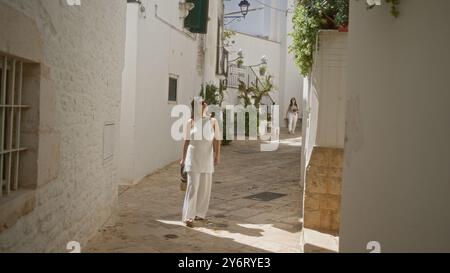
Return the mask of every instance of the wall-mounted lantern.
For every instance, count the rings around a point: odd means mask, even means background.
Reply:
[[[239,4],[239,6],[241,10],[241,12],[244,18],[245,18],[249,11],[250,3],[246,0],[242,0]]]

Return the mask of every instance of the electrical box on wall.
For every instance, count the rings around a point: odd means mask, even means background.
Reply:
[[[205,34],[207,33],[207,29],[209,10],[209,0],[186,0],[186,2],[193,3],[194,7],[189,13],[184,22],[184,27],[193,33],[198,33]]]

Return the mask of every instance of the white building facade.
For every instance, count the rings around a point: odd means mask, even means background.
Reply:
[[[189,105],[194,96],[199,96],[202,83],[213,83],[217,86],[224,76],[218,73],[219,59],[222,47],[223,21],[223,1],[212,0],[203,2],[208,4],[207,34],[189,32],[184,26],[186,11],[182,6],[185,1],[171,0],[143,0],[140,4],[130,0],[127,9],[127,28],[125,69],[123,75],[122,102],[121,107],[120,160],[120,175],[122,184],[133,184],[160,168],[181,158],[181,144],[173,139],[170,134],[172,125],[175,120],[171,116],[171,109],[178,104]]]
[[[122,0],[107,0],[85,1],[79,6],[71,6],[65,1],[43,0],[39,1],[19,0],[0,0],[0,62],[1,88],[0,115],[1,125],[0,218],[0,252],[67,252],[66,246],[71,241],[78,241],[82,247],[110,217],[116,206],[118,198],[117,188],[118,182],[118,139],[119,133],[121,80],[124,58],[126,3]]]
[[[289,51],[289,47],[292,43],[292,38],[288,35],[293,31],[292,16],[296,0],[257,0],[249,1],[250,5],[248,15],[244,18],[234,20],[233,16],[239,15],[239,6],[240,1],[236,0],[225,1],[225,28],[235,33],[231,40],[235,42],[227,49],[230,53],[230,60],[236,59],[238,51],[241,49],[244,56],[244,66],[250,66],[260,64],[262,56],[266,56],[268,61],[266,66],[268,74],[272,75],[275,89],[271,96],[276,104],[280,106],[280,124],[282,127],[286,126],[284,119],[291,98],[295,97],[301,109],[302,94],[303,90],[303,78],[295,64],[295,58]],[[232,90],[227,93],[227,102],[231,104],[237,104],[236,93]],[[255,66],[254,70],[259,76],[259,68]],[[266,104],[273,103],[269,100],[265,100]]]
[[[350,9],[348,79],[345,156],[340,244],[341,252],[368,252],[374,249],[383,252],[450,252],[450,216],[447,210],[450,206],[448,195],[450,191],[450,144],[450,120],[448,70],[450,63],[450,54],[448,47],[450,36],[446,15],[450,7],[450,2],[445,0],[424,1],[420,0],[401,1],[399,18],[394,18],[390,13],[390,6],[385,4],[367,12],[364,1],[351,1]]]

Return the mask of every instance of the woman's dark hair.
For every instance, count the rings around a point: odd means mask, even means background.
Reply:
[[[191,110],[192,108],[191,115],[191,119],[194,119],[194,110],[195,100],[194,98],[191,102]],[[206,102],[203,100],[202,101],[201,105],[203,106]],[[200,110],[203,111],[203,110],[204,109]]]
[[[296,98],[291,98],[290,102],[290,106],[291,108],[294,104],[293,101],[295,101],[295,105],[298,109],[298,107],[297,103]]]

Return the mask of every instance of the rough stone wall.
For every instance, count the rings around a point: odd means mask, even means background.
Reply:
[[[0,0],[0,10],[15,14],[11,18],[18,23],[25,22],[33,22],[35,30],[28,27],[24,30],[37,33],[13,32],[0,29],[0,52],[26,58],[40,64],[41,69],[40,89],[38,171],[36,189],[26,192],[35,207],[30,211],[30,201],[23,215],[14,220],[13,225],[0,233],[0,252],[66,252],[66,244],[70,241],[78,241],[83,245],[110,216],[117,202],[117,149],[112,159],[103,160],[104,123],[115,123],[114,141],[118,141],[121,83],[124,53],[126,0],[95,0],[81,1],[81,6],[69,6],[65,0]],[[40,46],[39,52],[33,47],[21,45],[16,43],[36,36],[39,41],[29,42]],[[8,202],[2,202],[1,206],[9,206]]]
[[[342,172],[343,168],[343,149],[335,149],[331,148],[315,147],[312,154],[310,164],[308,167],[306,176],[305,197],[304,222],[304,227],[326,233],[337,235],[339,234],[340,219],[341,201]]]

